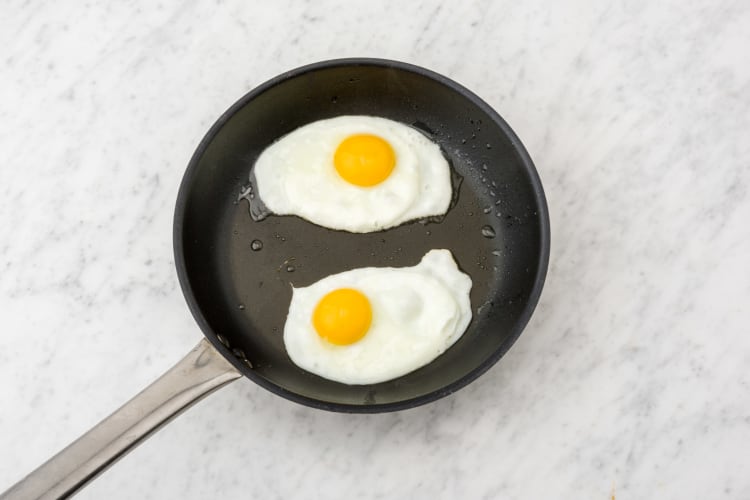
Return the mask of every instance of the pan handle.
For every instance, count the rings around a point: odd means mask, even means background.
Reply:
[[[240,377],[241,373],[228,362],[206,339],[202,339],[197,346],[167,372],[141,392],[82,436],[1,495],[0,500],[58,499],[70,496],[132,449],[160,427],[211,392]]]

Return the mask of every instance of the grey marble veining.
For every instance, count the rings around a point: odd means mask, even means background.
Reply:
[[[464,83],[496,108],[516,130],[537,164],[549,200],[553,232],[551,265],[542,301],[524,334],[500,363],[470,386],[434,404],[395,414],[360,416],[330,414],[292,404],[243,379],[198,404],[92,483],[79,498],[540,498],[659,499],[750,498],[747,446],[750,441],[750,96],[750,5],[745,1],[571,2],[330,2],[100,3],[5,2],[0,20],[0,252],[0,490],[12,484],[157,377],[196,343],[201,335],[183,301],[173,266],[171,228],[174,201],[185,164],[210,124],[245,91],[280,72],[316,60],[348,56],[392,57],[425,66]]]

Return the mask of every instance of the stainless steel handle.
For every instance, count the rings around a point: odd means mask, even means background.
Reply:
[[[58,499],[70,496],[132,449],[164,424],[213,391],[240,377],[240,373],[203,338],[198,345],[166,373],[112,414],[1,495],[0,500]]]

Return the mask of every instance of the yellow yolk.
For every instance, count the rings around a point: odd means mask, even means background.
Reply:
[[[334,155],[334,166],[341,177],[349,183],[363,187],[368,187],[376,185],[387,179],[395,165],[396,159],[394,150],[388,142],[378,136],[367,134],[356,134],[348,137],[340,143]]]
[[[317,305],[313,313],[313,324],[318,334],[324,339],[334,344],[341,345],[351,344],[361,339],[369,329],[372,318],[372,312],[370,302],[364,294],[356,290],[348,288],[342,288],[330,292],[323,297]]]

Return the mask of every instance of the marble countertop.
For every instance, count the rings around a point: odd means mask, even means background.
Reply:
[[[209,397],[155,435],[80,493],[84,499],[328,498],[661,499],[750,498],[750,329],[750,6],[746,1],[573,2],[266,2],[25,2],[10,0],[0,19],[0,448],[0,492],[48,458],[163,373],[202,337],[178,289],[171,244],[171,223],[178,184],[194,148],[213,121],[243,93],[278,73],[317,60],[351,56],[389,57],[429,67],[468,86],[498,110],[516,130],[538,166],[551,210],[552,252],[547,283],[536,313],[521,338],[497,365],[471,385],[433,404],[398,413],[358,416],[328,413],[293,404],[243,379]]]

